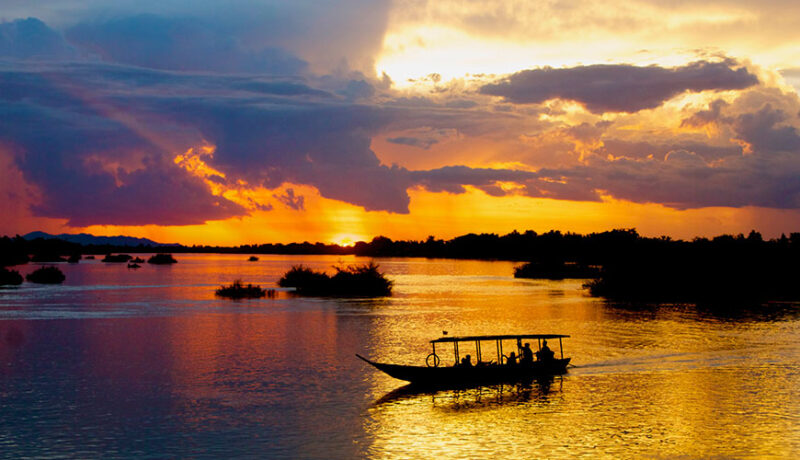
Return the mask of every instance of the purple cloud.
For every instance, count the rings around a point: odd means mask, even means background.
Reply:
[[[434,144],[438,143],[438,140],[433,138],[425,138],[406,136],[398,136],[400,137],[387,138],[388,142],[400,145],[405,145],[420,148],[426,150],[430,148]]]
[[[71,225],[112,224],[194,224],[248,214],[244,207],[213,193],[206,183],[172,161],[189,147],[211,143],[217,148],[203,160],[223,174],[208,178],[221,186],[278,188],[290,183],[314,186],[322,196],[351,203],[367,210],[409,213],[409,188],[420,187],[433,192],[463,193],[469,185],[495,197],[509,194],[500,183],[516,183],[527,196],[596,201],[604,194],[631,201],[661,203],[678,208],[749,205],[782,208],[799,208],[800,146],[796,101],[776,93],[763,104],[753,95],[749,104],[716,102],[684,120],[685,127],[716,123],[724,137],[711,143],[689,136],[671,140],[613,139],[610,121],[558,127],[522,114],[491,111],[470,94],[401,98],[380,82],[345,68],[335,75],[311,75],[303,60],[268,40],[256,45],[200,20],[138,16],[97,23],[86,23],[68,30],[78,56],[94,55],[104,58],[63,62],[70,52],[25,51],[23,41],[0,38],[5,60],[0,66],[0,138],[27,182],[41,191],[41,201],[32,208],[38,216],[67,218]],[[555,97],[579,101],[593,111],[634,111],[657,106],[679,92],[744,88],[756,83],[755,77],[732,61],[702,62],[672,69],[621,65],[523,71],[480,91],[515,103],[538,102]],[[383,163],[371,148],[372,139],[390,134],[389,142],[426,148],[432,156],[448,140],[485,136],[503,147],[494,160],[525,163],[531,171],[453,166],[417,171]],[[273,198],[291,209],[303,209],[305,199],[290,188]],[[66,42],[55,32],[42,42],[34,50],[57,50]],[[269,211],[273,206],[249,201],[246,208]],[[191,42],[168,34],[174,29],[193,38]],[[558,159],[546,162],[548,150],[557,150]],[[123,46],[129,38],[137,42],[127,49]],[[203,60],[227,54],[222,61]],[[740,143],[751,148],[746,156]]]
[[[592,113],[619,112],[631,113],[645,109],[656,108],[669,99],[685,91],[728,90],[747,88],[758,83],[758,78],[743,67],[736,68],[737,62],[730,60],[719,62],[697,61],[681,67],[665,68],[656,66],[640,67],[629,65],[594,65],[560,69],[546,68],[520,71],[499,82],[485,85],[479,89],[482,94],[502,97],[506,101],[519,104],[541,103],[551,99],[571,100],[582,104]]]

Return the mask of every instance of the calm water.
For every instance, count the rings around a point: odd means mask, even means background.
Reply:
[[[776,305],[736,314],[678,306],[658,307],[610,305],[588,296],[576,281],[550,282],[512,279],[512,263],[384,258],[378,262],[396,283],[394,297],[372,301],[304,299],[280,293],[278,298],[235,302],[214,298],[214,288],[237,278],[271,287],[289,266],[301,262],[321,269],[358,258],[262,256],[260,262],[246,262],[247,255],[178,255],[179,264],[169,267],[145,265],[137,271],[96,261],[61,266],[68,280],[60,287],[30,285],[0,291],[0,457],[86,457],[497,458],[580,456],[647,457],[798,457],[800,450],[800,308],[796,305]],[[528,386],[497,386],[422,394],[396,390],[404,384],[380,373],[354,357],[355,352],[390,363],[421,364],[430,350],[428,342],[445,330],[454,335],[537,333],[570,333],[563,346],[575,365],[565,377]],[[37,267],[17,267],[24,273]]]

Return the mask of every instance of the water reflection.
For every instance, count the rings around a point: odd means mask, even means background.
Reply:
[[[800,302],[771,302],[755,304],[735,305],[730,304],[720,305],[672,304],[633,302],[616,302],[604,301],[602,304],[609,314],[615,315],[622,319],[632,318],[638,321],[644,319],[656,320],[660,318],[672,316],[678,316],[688,321],[739,322],[747,322],[751,321],[762,322],[789,321],[800,319]]]
[[[482,408],[495,407],[506,404],[517,404],[533,402],[540,404],[546,403],[551,392],[556,391],[560,392],[563,388],[563,378],[559,376],[537,378],[527,382],[487,385],[480,385],[441,389],[427,387],[409,384],[391,391],[374,402],[373,407],[399,403],[424,404],[427,400],[435,408],[455,411]]]
[[[764,310],[733,314],[687,306],[614,305],[586,296],[579,281],[536,281],[511,279],[513,263],[389,258],[378,262],[397,283],[394,297],[373,300],[319,299],[292,296],[235,303],[214,297],[215,288],[236,278],[270,288],[287,268],[299,262],[322,270],[340,261],[363,262],[354,258],[264,256],[254,263],[239,255],[180,255],[178,264],[164,269],[146,266],[136,272],[90,260],[64,267],[68,281],[61,287],[24,286],[0,293],[0,457],[197,457],[379,458],[616,457],[796,457],[800,452],[799,340],[798,305],[768,306]],[[411,389],[354,358],[356,352],[383,362],[421,365],[443,329],[454,335],[557,333],[572,335],[563,345],[577,367],[553,381],[430,392]]]

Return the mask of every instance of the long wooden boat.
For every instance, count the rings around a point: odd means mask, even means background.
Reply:
[[[397,379],[421,385],[445,385],[524,381],[546,376],[564,374],[571,359],[563,356],[562,339],[570,336],[554,334],[524,334],[518,335],[469,336],[463,337],[444,337],[431,341],[433,352],[427,357],[425,366],[403,365],[376,362],[357,354],[356,356],[383,372]],[[527,347],[522,345],[522,341],[528,339],[537,340],[538,348],[535,360],[531,359],[515,361],[516,353],[503,354],[503,341],[514,340],[520,356],[530,355],[531,351],[529,347],[526,354],[523,350]],[[462,362],[471,355],[460,358],[458,345],[465,342],[474,342],[478,361],[473,366]],[[451,343],[453,347],[454,365],[444,366],[440,355],[436,353],[436,344]],[[497,349],[497,360],[484,361],[481,351],[481,342],[494,341]],[[560,358],[555,358],[547,345],[547,339],[559,339]]]

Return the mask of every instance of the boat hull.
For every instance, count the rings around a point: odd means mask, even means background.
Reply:
[[[400,365],[374,362],[356,354],[359,358],[392,377],[419,385],[439,386],[444,385],[506,382],[525,381],[549,375],[560,375],[566,373],[570,358],[552,360],[548,362],[535,362],[530,365],[520,365],[512,366],[491,364],[466,367],[457,366],[451,367],[433,367]]]

